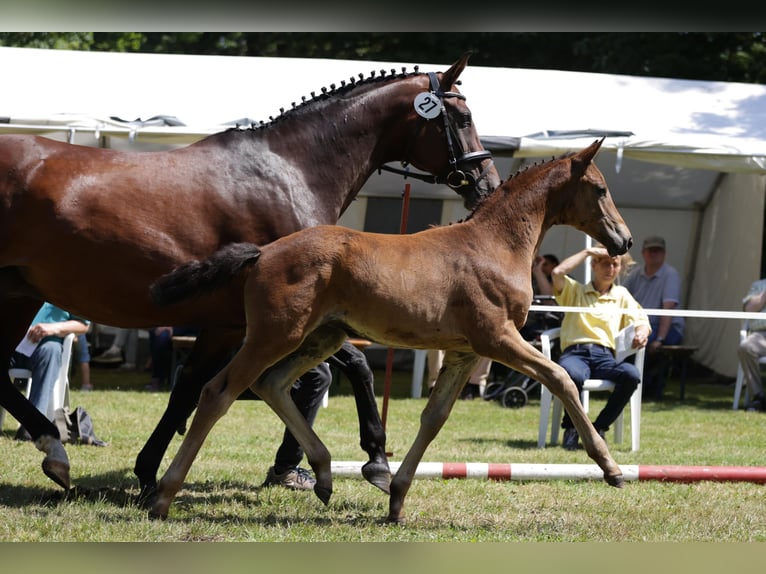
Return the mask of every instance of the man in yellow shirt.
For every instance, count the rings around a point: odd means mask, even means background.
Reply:
[[[631,324],[635,324],[635,333],[632,343],[633,348],[645,347],[651,330],[647,315],[626,289],[614,283],[620,272],[621,257],[611,257],[603,247],[592,247],[574,254],[555,267],[552,273],[552,283],[555,298],[559,305],[593,308],[593,313],[579,312],[568,312],[563,319],[560,339],[562,352],[559,362],[580,389],[587,378],[602,378],[614,381],[616,385],[605,406],[593,423],[598,433],[603,437],[629,401],[640,380],[640,375],[634,364],[625,361],[618,363],[615,359],[615,338],[619,331]],[[567,413],[561,422],[564,433],[563,447],[569,451],[578,448],[579,437]],[[593,281],[583,285],[567,275],[585,261],[589,255],[591,259]]]

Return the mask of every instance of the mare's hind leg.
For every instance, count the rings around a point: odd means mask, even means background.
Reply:
[[[471,373],[479,361],[479,357],[472,353],[449,351],[445,355],[444,360],[435,385],[421,414],[418,433],[393,479],[391,485],[388,521],[397,523],[402,522],[402,510],[405,497],[410,487],[418,466],[427,448],[439,432],[449,415],[461,390],[469,378]]]
[[[30,297],[16,298],[0,301],[0,369],[0,405],[27,429],[31,436],[37,449],[46,454],[42,462],[43,473],[67,491],[70,487],[70,466],[67,454],[61,442],[57,427],[30,403],[27,399],[12,383],[7,373],[13,351],[26,333],[27,328],[43,301]],[[0,273],[0,293],[6,296],[26,286],[14,271],[3,269]]]
[[[136,459],[134,470],[140,486],[139,502],[149,506],[157,492],[157,474],[163,457],[176,431],[180,432],[197,405],[203,385],[217,373],[241,343],[244,334],[242,330],[213,331],[203,330],[198,336],[194,346],[175,385],[170,394],[167,407],[157,425]]]
[[[375,400],[373,380],[373,374],[364,354],[347,340],[343,345],[334,355],[327,359],[328,363],[337,367],[345,374],[351,383],[354,394],[358,416],[360,432],[360,446],[369,456],[369,461],[362,466],[362,475],[366,480],[386,493],[390,493],[391,472],[385,452],[386,438],[385,433]]]
[[[584,444],[586,452],[599,466],[604,472],[604,477],[608,484],[621,488],[624,484],[622,472],[612,457],[604,440],[600,437],[583,409],[576,386],[564,369],[557,364],[545,358],[542,353],[523,340],[517,331],[510,331],[495,340],[493,349],[489,347],[483,350],[477,349],[491,358],[527,375],[543,384],[557,397],[561,400]]]

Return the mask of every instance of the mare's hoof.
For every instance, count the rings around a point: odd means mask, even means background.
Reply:
[[[405,520],[401,515],[397,516],[388,515],[386,519],[386,523],[390,524],[399,525],[403,525],[405,522]]]
[[[614,476],[605,476],[606,482],[611,486],[618,488],[623,488],[625,483],[623,474],[619,474]]]
[[[391,475],[389,466],[384,463],[369,461],[362,467],[361,471],[363,476],[367,481],[381,490],[386,494],[390,494]]]
[[[331,488],[327,488],[321,487],[316,483],[314,487],[314,492],[319,499],[326,505],[328,505],[332,492]]]
[[[57,461],[47,457],[42,462],[42,469],[45,475],[67,491],[70,489],[70,473],[69,475],[70,466],[62,461]]]

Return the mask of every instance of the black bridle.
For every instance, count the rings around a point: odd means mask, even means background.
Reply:
[[[457,192],[463,187],[469,186],[475,189],[477,184],[486,177],[492,165],[491,161],[477,179],[470,173],[466,173],[460,168],[466,164],[491,159],[491,152],[487,150],[467,152],[463,149],[456,131],[450,121],[444,103],[444,98],[454,97],[465,101],[465,96],[456,92],[446,92],[442,91],[435,72],[428,73],[430,84],[430,93],[438,99],[440,107],[440,115],[443,119],[449,156],[450,172],[445,176],[440,176],[410,171],[408,157],[416,139],[429,120],[420,116],[405,154],[405,158],[401,162],[403,169],[396,168],[386,165],[380,166],[379,171],[383,170],[419,180],[434,184],[445,184]],[[455,156],[455,146],[459,149],[460,157]]]

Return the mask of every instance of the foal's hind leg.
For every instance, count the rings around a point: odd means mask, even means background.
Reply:
[[[180,376],[170,394],[167,407],[153,432],[136,458],[134,472],[139,480],[140,492],[138,499],[141,504],[150,505],[157,492],[157,473],[163,457],[175,433],[183,427],[197,405],[203,385],[210,380],[227,361],[240,344],[244,335],[244,331],[238,330],[215,331],[205,330],[199,334]]]
[[[314,471],[316,478],[314,492],[326,505],[329,501],[332,491],[331,459],[329,452],[303,416],[290,396],[289,389],[293,382],[302,374],[338,350],[346,338],[345,332],[337,328],[324,326],[309,334],[298,349],[269,369],[251,386],[252,390],[266,402],[283,421],[290,432],[304,450],[308,462]]]
[[[479,357],[472,353],[462,353],[447,351],[435,385],[421,414],[419,430],[413,443],[392,480],[387,521],[397,523],[402,522],[402,510],[405,497],[410,487],[418,466],[427,448],[436,436],[446,421],[462,389],[479,361]]]
[[[386,438],[385,433],[375,400],[372,371],[363,353],[347,340],[336,353],[327,359],[328,363],[337,367],[347,376],[351,383],[354,394],[358,416],[360,431],[360,447],[369,454],[369,461],[362,466],[362,474],[365,479],[388,494],[390,490],[391,474],[385,450]]]

